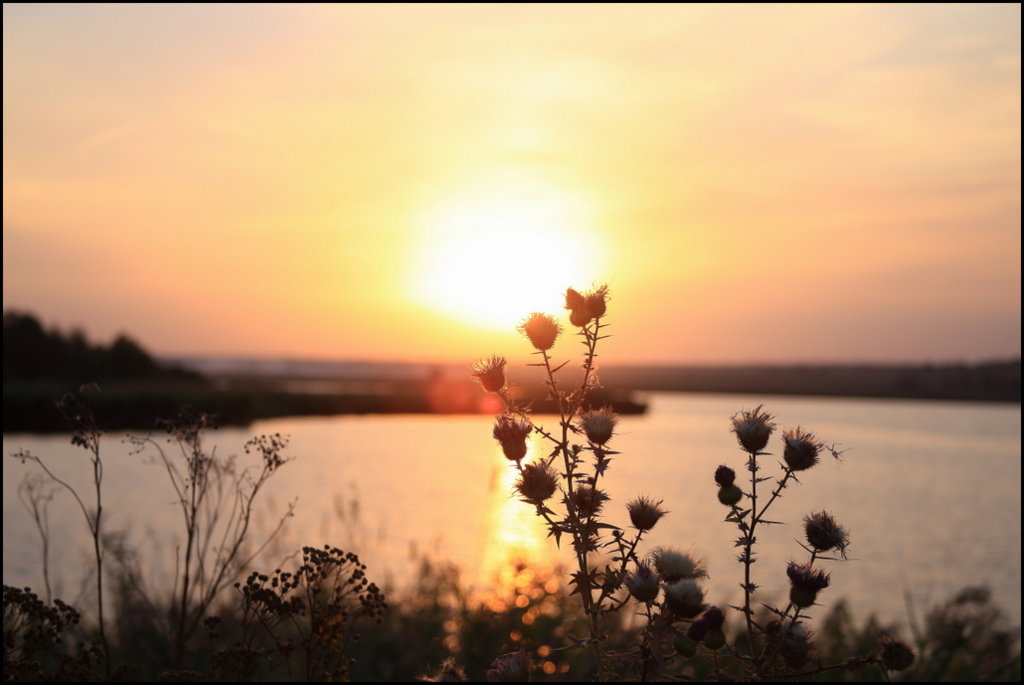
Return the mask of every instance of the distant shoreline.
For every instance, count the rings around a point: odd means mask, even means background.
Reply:
[[[289,416],[381,414],[490,414],[498,410],[479,386],[470,381],[465,367],[406,364],[341,363],[275,362],[264,367],[250,360],[242,373],[225,368],[218,374],[205,370],[204,382],[144,381],[101,383],[101,392],[93,397],[100,427],[110,430],[152,430],[158,419],[172,418],[184,405],[216,415],[220,425],[246,425],[256,420]],[[600,370],[601,387],[592,398],[594,406],[611,406],[621,413],[644,413],[643,392],[713,393],[773,396],[801,396],[1020,403],[1020,360],[973,365],[918,366],[818,365],[726,367],[610,367]],[[76,384],[53,381],[4,381],[4,432],[67,432],[67,425],[55,406],[55,400]],[[513,379],[513,390],[538,413],[554,412],[539,381],[525,375]],[[571,385],[573,372],[567,368],[562,380]]]

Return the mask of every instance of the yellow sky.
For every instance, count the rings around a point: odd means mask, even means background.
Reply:
[[[865,361],[969,360],[1020,355],[1020,5],[812,5],[808,6],[618,5],[37,6],[4,4],[4,308],[27,309],[64,328],[79,326],[100,340],[124,329],[156,353],[464,361],[495,353],[526,352],[512,326],[533,309],[558,312],[560,290],[609,281],[614,334],[605,360],[627,362]]]

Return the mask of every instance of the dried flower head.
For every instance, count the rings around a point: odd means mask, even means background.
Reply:
[[[493,436],[501,445],[506,458],[513,461],[519,461],[526,455],[527,449],[526,439],[532,431],[533,427],[528,421],[509,415],[501,415],[496,418],[493,430]]]
[[[627,575],[624,582],[631,595],[640,602],[649,603],[654,601],[657,597],[660,589],[659,578],[653,569],[646,562],[642,561],[637,564],[636,570]]]
[[[579,419],[579,426],[587,436],[588,440],[597,445],[605,445],[613,435],[615,427],[618,421],[618,416],[613,410],[605,408],[584,412]]]
[[[692,618],[698,615],[703,609],[704,592],[693,579],[683,578],[665,586],[665,604],[673,614],[682,618]]]
[[[579,515],[582,517],[590,517],[596,515],[601,509],[605,501],[609,499],[608,495],[602,491],[589,486],[582,485],[576,487],[571,496],[571,501]]]
[[[535,463],[524,466],[520,478],[515,485],[517,490],[529,503],[539,504],[546,500],[557,490],[558,478],[554,470],[544,463]]]
[[[424,682],[466,682],[467,678],[463,669],[454,659],[449,657],[443,661],[438,669],[434,673],[421,676],[417,680]]]
[[[783,436],[784,444],[784,460],[791,470],[796,471],[806,470],[818,463],[818,453],[822,445],[812,434],[803,431],[798,427],[784,432]]]
[[[655,502],[645,497],[639,497],[627,504],[627,508],[632,523],[634,527],[641,531],[646,531],[652,529],[666,512],[660,508],[662,501]]]
[[[533,312],[519,325],[519,330],[526,336],[537,350],[543,351],[550,350],[561,330],[559,325],[554,318],[547,314]]]
[[[670,583],[680,579],[693,579],[706,577],[707,573],[700,561],[694,559],[689,555],[674,550],[658,547],[650,553],[655,567],[661,577],[665,582]]]
[[[879,655],[883,666],[886,670],[895,671],[900,671],[905,670],[913,664],[916,658],[914,651],[903,642],[891,636],[887,636],[882,639],[879,644]]]
[[[846,548],[849,543],[848,532],[836,522],[830,513],[823,511],[804,517],[804,526],[806,538],[810,546],[818,552],[824,552],[836,549],[846,559]]]
[[[487,391],[496,393],[501,391],[505,384],[504,366],[508,363],[504,358],[494,355],[490,359],[477,361],[471,372],[471,376]]]
[[[762,404],[753,410],[743,410],[732,417],[732,431],[736,434],[738,441],[743,449],[751,454],[761,451],[766,446],[771,433],[775,430],[775,425],[772,421],[772,416],[766,412],[762,412]]]
[[[527,682],[530,678],[530,671],[533,666],[530,654],[524,650],[520,649],[518,651],[502,655],[493,660],[486,672],[485,677],[488,682]]]
[[[589,311],[593,318],[599,318],[605,315],[607,306],[607,293],[608,289],[606,285],[602,285],[585,296],[585,306]]]
[[[565,298],[565,309],[574,310],[582,308],[585,306],[585,297],[572,287],[566,289]]]
[[[715,481],[719,486],[724,487],[730,486],[734,484],[736,474],[732,468],[724,465],[721,465],[716,469],[714,477]]]
[[[830,576],[823,571],[815,569],[808,564],[799,564],[795,562],[790,562],[787,567],[787,574],[791,582],[790,600],[796,607],[803,608],[813,605],[819,591],[829,586]]]

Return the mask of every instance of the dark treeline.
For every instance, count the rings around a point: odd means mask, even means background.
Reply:
[[[5,381],[59,381],[79,383],[117,381],[129,379],[168,379],[197,380],[201,377],[193,372],[160,364],[137,343],[124,334],[119,335],[108,345],[92,344],[81,330],[76,329],[66,334],[56,329],[45,329],[36,317],[27,313],[8,311],[3,315],[3,371]]]

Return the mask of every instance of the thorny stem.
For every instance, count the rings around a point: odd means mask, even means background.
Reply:
[[[753,644],[754,627],[752,618],[751,599],[753,591],[751,583],[751,570],[755,528],[758,521],[757,512],[757,451],[749,453],[748,469],[751,473],[751,491],[750,496],[751,504],[750,509],[752,516],[746,531],[746,537],[743,557],[744,569],[744,606],[743,610],[748,634],[748,640]]]
[[[546,350],[541,350],[545,370],[550,391],[558,403],[561,432],[561,439],[558,445],[558,451],[562,454],[565,470],[567,501],[567,511],[574,539],[574,549],[579,570],[578,589],[585,613],[590,617],[591,645],[593,646],[597,679],[601,680],[601,656],[598,642],[599,628],[599,613],[594,610],[586,547],[584,540],[587,532],[573,504],[574,460],[570,453],[569,440],[572,419],[578,410],[585,394],[585,385],[581,385],[578,396],[573,403],[569,414],[567,416],[564,396],[558,390],[550,358]],[[592,341],[588,333],[588,355],[585,371],[584,384],[588,382],[596,343],[596,335]]]

